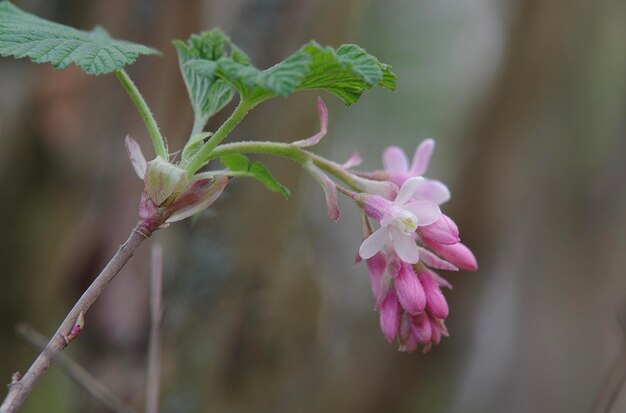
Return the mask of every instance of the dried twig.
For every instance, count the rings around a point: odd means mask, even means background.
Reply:
[[[76,338],[83,328],[84,316],[93,303],[98,299],[108,285],[132,256],[145,239],[151,235],[152,230],[140,221],[133,229],[128,239],[119,249],[102,271],[78,300],[47,345],[21,379],[17,382],[12,382],[7,395],[0,408],[0,413],[14,413],[21,405],[32,389],[35,383],[51,363],[53,358]],[[159,227],[157,222],[154,228]]]
[[[152,254],[150,284],[150,309],[151,317],[146,385],[146,413],[158,413],[160,378],[161,344],[161,325],[163,316],[162,295],[162,283],[163,271],[162,248],[160,244],[155,244],[152,249]]]
[[[80,365],[68,357],[63,354],[59,354],[54,358],[54,363],[71,379],[93,397],[109,408],[112,411],[118,413],[136,413],[135,410],[116,396],[102,383]],[[46,337],[26,323],[20,323],[17,328],[18,334],[31,344],[32,347],[39,351],[45,349],[48,341]]]

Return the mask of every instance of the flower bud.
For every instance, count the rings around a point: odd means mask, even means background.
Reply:
[[[372,293],[377,303],[380,299],[382,286],[383,276],[387,263],[385,257],[383,253],[379,252],[372,257],[366,260],[367,265],[369,270]]]
[[[167,199],[174,200],[189,184],[189,179],[185,170],[174,165],[157,156],[154,160],[148,162],[145,175],[145,191],[158,207],[163,205]]]
[[[433,251],[442,258],[448,261],[459,268],[473,271],[477,269],[478,267],[476,259],[468,247],[461,243],[460,242],[452,245],[441,244],[430,240],[426,238],[422,238],[422,241]]]
[[[428,272],[423,272],[419,275],[419,279],[423,288],[426,299],[426,307],[429,313],[435,317],[441,319],[445,319],[448,315],[449,310],[447,302],[435,280],[431,276]]]
[[[412,327],[411,316],[405,313],[402,318],[399,331],[399,340],[400,342],[399,351],[408,353],[413,352],[417,348],[418,342],[416,335],[415,335]]]
[[[393,342],[399,330],[401,314],[401,310],[395,290],[390,289],[387,293],[381,305],[380,314],[380,327],[385,337],[389,343]]]
[[[449,245],[458,243],[460,241],[458,228],[452,219],[442,214],[438,220],[432,224],[419,227],[419,234],[423,237],[441,244]]]
[[[422,313],[412,318],[412,325],[413,333],[420,344],[426,344],[430,341],[432,336],[432,332],[430,320],[426,313]]]
[[[425,292],[417,276],[413,270],[410,264],[402,263],[400,270],[395,279],[395,286],[399,302],[404,310],[411,315],[415,315],[423,311],[426,306],[426,299]]]

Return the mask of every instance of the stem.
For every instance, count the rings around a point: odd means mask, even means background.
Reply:
[[[92,375],[80,365],[68,357],[63,354],[58,354],[54,360],[55,364],[72,380],[93,397],[114,412],[119,413],[136,413],[135,410],[116,396],[101,382]],[[46,337],[27,324],[20,324],[17,330],[19,335],[29,342],[33,348],[39,351],[44,351],[48,341]]]
[[[163,260],[162,248],[160,244],[155,244],[152,249],[152,257],[150,283],[150,311],[151,315],[150,334],[148,354],[147,378],[146,387],[146,413],[158,413],[161,353],[161,328],[163,316],[162,295]]]
[[[122,69],[115,71],[115,74],[138,110],[146,126],[154,147],[155,153],[160,156],[165,160],[168,160],[168,154],[164,137],[162,135],[151,111],[138,89],[126,72]]]
[[[18,409],[32,390],[35,383],[50,365],[55,355],[64,349],[77,335],[75,331],[79,317],[85,314],[91,306],[100,296],[108,285],[133,255],[145,239],[151,235],[152,230],[140,221],[133,229],[127,241],[122,245],[104,268],[75,304],[47,345],[27,371],[21,380],[11,384],[7,395],[0,408],[0,413],[13,413]]]
[[[191,160],[186,168],[189,176],[192,176],[210,160],[213,149],[226,138],[229,133],[238,125],[245,116],[255,105],[242,99],[239,104],[230,116],[211,137]]]
[[[340,165],[334,162],[312,153],[292,144],[285,143],[269,142],[243,141],[218,146],[208,157],[208,160],[226,155],[240,153],[255,153],[273,155],[284,157],[292,160],[301,164],[311,162],[322,170],[331,174],[354,190],[361,191],[355,184],[355,180],[361,179]]]

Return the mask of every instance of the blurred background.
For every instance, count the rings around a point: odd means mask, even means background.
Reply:
[[[359,217],[350,202],[343,202],[340,222],[328,220],[321,190],[292,163],[266,158],[267,165],[294,193],[290,202],[250,180],[233,182],[214,208],[194,223],[186,221],[153,235],[88,314],[85,333],[66,352],[137,409],[143,406],[148,327],[148,283],[150,243],[159,242],[165,247],[162,412],[598,412],[613,402],[613,412],[626,412],[626,389],[610,403],[626,372],[623,320],[626,304],[626,8],[624,0],[397,0],[393,1],[273,0],[23,0],[16,4],[41,16],[86,30],[100,23],[116,37],[151,45],[163,51],[163,57],[143,57],[128,70],[148,100],[172,148],[181,148],[193,120],[171,40],[219,25],[264,69],[312,39],[331,46],[354,41],[395,68],[399,92],[372,91],[350,109],[332,96],[323,95],[330,107],[330,135],[314,150],[341,162],[355,149],[365,158],[364,169],[380,169],[382,148],[395,143],[411,154],[422,139],[435,137],[437,146],[428,175],[448,182],[454,197],[443,209],[459,223],[462,239],[477,253],[479,271],[447,274],[455,289],[446,293],[451,309],[448,325],[452,336],[427,354],[404,354],[386,343],[379,329],[365,265],[352,265],[360,240]],[[141,186],[126,156],[123,139],[128,132],[149,152],[149,140],[138,114],[113,76],[88,77],[74,67],[63,71],[5,58],[0,61],[0,330],[0,383],[9,382],[12,371],[24,371],[37,354],[14,333],[17,322],[26,321],[50,337],[72,304],[114,252],[135,223]],[[229,139],[295,140],[308,136],[318,129],[314,92],[262,104],[234,132]],[[54,366],[41,380],[23,408],[24,412],[107,412]],[[211,130],[230,112],[231,106],[209,124]]]

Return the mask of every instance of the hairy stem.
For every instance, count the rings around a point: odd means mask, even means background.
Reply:
[[[161,328],[163,315],[162,296],[163,254],[161,245],[157,244],[152,247],[152,256],[150,280],[150,311],[151,317],[147,372],[146,387],[146,413],[158,413],[160,380],[161,346]]]
[[[254,104],[241,100],[236,108],[231,115],[211,137],[191,160],[186,168],[189,176],[192,176],[212,158],[211,154],[214,148],[224,140],[228,135],[241,121],[249,111],[253,108]]]
[[[119,413],[136,413],[135,410],[116,396],[101,382],[80,365],[68,357],[61,353],[55,357],[54,362],[67,376],[93,397],[114,412]],[[43,351],[48,343],[48,339],[29,325],[25,324],[19,324],[17,330],[19,335],[29,342],[37,351]]]
[[[332,175],[353,189],[360,190],[355,184],[355,180],[360,178],[340,165],[334,162],[289,143],[283,143],[264,141],[243,141],[217,146],[213,152],[209,155],[208,160],[231,154],[242,153],[255,153],[272,155],[284,157],[290,159],[303,165],[308,162],[312,162],[315,166]]]
[[[104,291],[108,285],[128,261],[146,238],[150,236],[153,230],[140,221],[133,229],[128,239],[118,250],[109,262],[75,304],[47,345],[21,379],[11,384],[7,395],[0,408],[0,413],[13,413],[19,408],[33,388],[36,382],[50,365],[55,355],[64,349],[82,330],[82,325],[77,329],[80,323],[79,321]]]
[[[168,154],[165,140],[160,131],[156,121],[151,111],[143,97],[132,80],[124,70],[120,69],[115,71],[117,77],[137,108],[146,126],[154,147],[155,153],[160,156],[165,160],[168,160]]]

